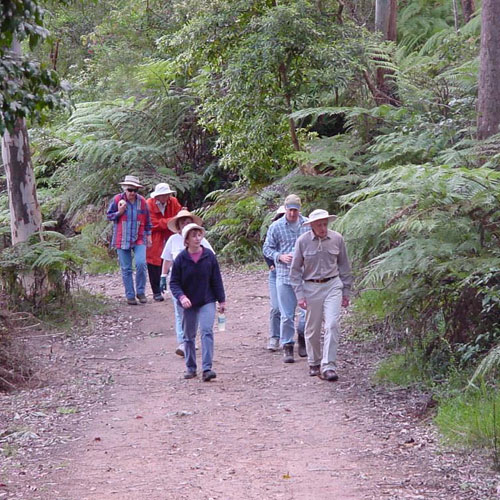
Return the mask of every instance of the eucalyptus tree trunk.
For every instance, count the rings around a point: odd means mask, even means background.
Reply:
[[[468,23],[476,9],[475,3],[474,0],[461,0],[462,10],[463,15],[465,23]]]
[[[6,131],[2,138],[2,159],[6,174],[10,213],[12,244],[25,241],[35,232],[40,231],[42,222],[40,206],[37,199],[34,173],[32,167],[28,136],[26,124],[24,119],[18,118],[12,132]],[[19,42],[14,40],[11,51],[13,58],[21,58],[21,48]]]
[[[484,139],[500,132],[499,128],[500,120],[500,1],[496,0],[483,0],[482,5],[481,35],[479,85],[477,110],[478,114],[477,126],[479,139]]]
[[[384,40],[392,41],[396,41],[397,33],[397,0],[376,0],[375,11],[375,29],[383,35]],[[393,73],[385,68],[378,67],[376,71],[376,92],[374,96],[375,100],[379,105],[388,103],[393,104],[399,104],[393,82],[387,77]]]

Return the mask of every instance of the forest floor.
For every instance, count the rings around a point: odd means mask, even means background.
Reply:
[[[86,278],[81,286],[110,298],[114,307],[104,315],[92,315],[70,334],[42,331],[23,332],[38,370],[38,385],[0,396],[0,499],[53,500],[179,500],[283,499],[320,500],[409,499],[484,500],[498,498],[498,483],[489,457],[442,447],[433,424],[427,396],[415,390],[389,389],[372,384],[371,376],[382,351],[379,343],[349,340],[346,333],[339,349],[339,382],[333,383],[308,376],[306,359],[296,357],[295,364],[283,364],[281,352],[269,353],[266,348],[269,310],[266,271],[223,271],[227,297],[227,331],[215,333],[214,367],[218,378],[208,383],[183,379],[184,361],[174,353],[176,347],[172,301],[127,307],[118,274]]]

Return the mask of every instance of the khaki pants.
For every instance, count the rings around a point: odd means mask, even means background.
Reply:
[[[307,302],[305,336],[309,366],[321,366],[321,374],[328,370],[335,370],[338,345],[340,333],[340,317],[343,285],[341,279],[337,277],[325,283],[304,282],[304,294]],[[321,348],[321,334],[323,319],[325,327],[325,332],[322,353]]]

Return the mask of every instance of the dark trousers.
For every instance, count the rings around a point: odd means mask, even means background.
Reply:
[[[161,294],[160,285],[161,273],[162,265],[158,266],[148,263],[147,265],[150,284],[154,295]]]

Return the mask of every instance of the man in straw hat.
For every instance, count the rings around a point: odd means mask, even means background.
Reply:
[[[291,266],[290,278],[297,297],[299,307],[306,309],[306,323],[305,334],[310,376],[318,376],[329,381],[337,381],[336,364],[337,351],[340,332],[340,316],[341,306],[348,307],[352,283],[351,268],[344,240],[341,234],[328,228],[328,223],[336,217],[324,210],[318,209],[312,212],[304,225],[310,226],[312,230],[298,238]],[[321,352],[321,333],[323,319],[325,326],[323,352]]]
[[[284,204],[285,210],[285,216],[272,223],[268,230],[263,248],[263,253],[265,257],[272,260],[276,266],[276,288],[281,316],[280,323],[280,341],[283,347],[284,356],[283,361],[289,363],[294,363],[294,333],[295,315],[297,300],[290,281],[289,273],[296,241],[301,234],[309,231],[310,227],[303,224],[307,220],[300,214],[301,202],[300,198],[295,194],[291,194],[286,197]],[[306,356],[304,341],[304,337],[299,336],[299,355]]]
[[[184,240],[181,234],[183,228],[188,224],[194,223],[203,226],[202,219],[196,215],[184,209],[179,211],[175,217],[171,218],[168,222],[168,229],[174,233],[167,241],[160,258],[163,260],[160,287],[162,292],[166,291],[167,287],[167,277],[174,260],[185,249]],[[183,332],[182,322],[183,318],[183,308],[177,300],[174,300],[174,309],[176,324],[176,333],[178,346],[175,353],[180,356],[185,356]],[[215,253],[209,242],[204,237],[201,241],[201,245]]]
[[[145,289],[147,276],[146,247],[151,245],[151,221],[145,198],[138,193],[139,189],[143,187],[140,183],[138,178],[132,175],[126,175],[124,181],[119,183],[124,191],[114,196],[107,211],[107,219],[113,222],[113,234],[111,244],[117,251],[128,305],[137,305],[136,297],[142,303],[146,303]],[[132,262],[135,256],[136,274],[134,287],[134,280]]]
[[[182,207],[180,203],[174,195],[175,193],[167,183],[160,183],[155,186],[155,190],[151,193],[147,203],[150,214],[152,226],[152,244],[147,250],[146,257],[150,284],[153,292],[153,299],[156,301],[164,301],[160,287],[161,269],[162,263],[161,258],[161,254],[167,240],[174,233],[168,227],[168,220],[173,217],[180,211]]]

